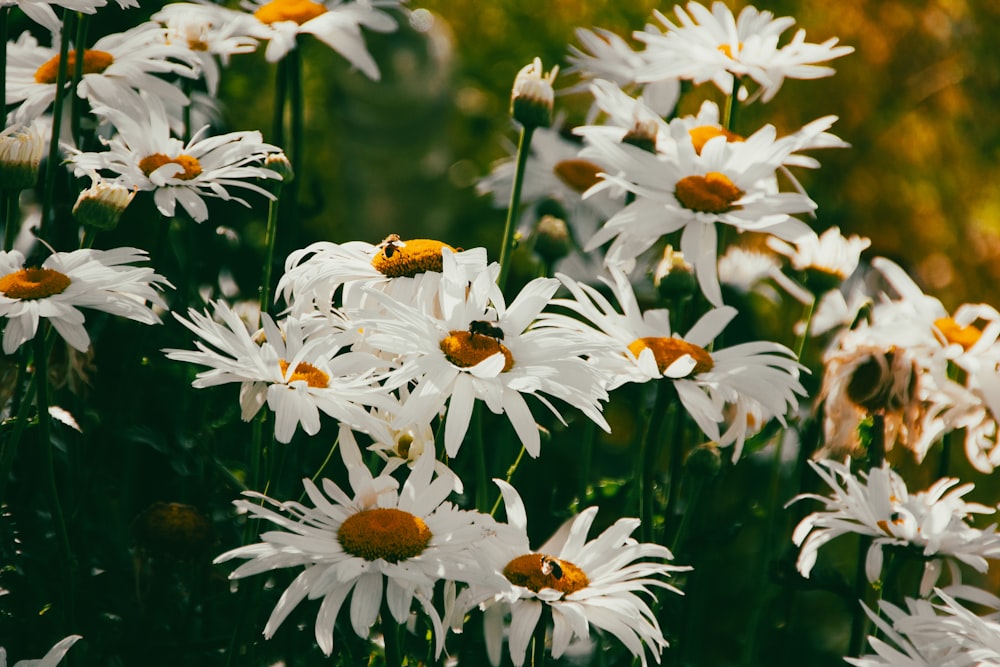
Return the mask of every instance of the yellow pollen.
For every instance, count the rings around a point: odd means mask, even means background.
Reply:
[[[61,272],[45,268],[32,268],[28,267],[7,275],[0,277],[0,292],[9,298],[25,300],[40,299],[55,295],[64,292],[72,282],[70,278]]]
[[[664,373],[669,366],[684,355],[690,355],[696,362],[691,374],[696,374],[710,371],[714,366],[714,362],[710,354],[705,350],[682,339],[673,337],[642,337],[629,344],[628,349],[637,358],[644,349],[652,350],[660,373]]]
[[[327,8],[322,4],[308,0],[272,0],[259,8],[254,12],[254,16],[263,23],[268,25],[282,21],[293,21],[300,25],[327,12]]]
[[[542,554],[530,553],[513,558],[503,569],[504,576],[513,584],[524,587],[537,593],[544,588],[554,589],[568,595],[589,586],[589,579],[582,569],[570,562]]]
[[[394,564],[419,555],[427,548],[433,534],[421,518],[407,512],[393,508],[377,508],[359,512],[347,518],[342,524],[338,532],[338,541],[345,552],[369,561],[381,559]]]
[[[734,56],[730,44],[722,44],[717,47],[720,52],[721,52],[729,58],[733,60]],[[743,46],[742,42],[737,44],[737,53],[741,50]]]
[[[938,319],[933,323],[948,344],[960,344],[966,351],[976,344],[982,335],[982,331],[973,325],[960,326],[953,318],[948,317]]]
[[[462,368],[472,367],[499,352],[503,354],[505,361],[503,372],[509,371],[514,366],[514,359],[508,348],[501,343],[497,339],[487,335],[470,333],[469,331],[453,330],[440,342],[440,348],[450,362]]]
[[[684,207],[694,211],[708,213],[723,213],[733,209],[733,203],[742,197],[744,192],[734,185],[726,175],[719,172],[710,172],[703,176],[694,175],[685,177],[678,181],[675,188],[675,196]]]
[[[83,59],[82,74],[89,74],[101,73],[114,63],[114,57],[110,53],[98,50],[84,50]],[[34,76],[36,82],[42,84],[53,84],[57,82],[60,59],[58,54],[37,69]],[[69,51],[67,58],[66,66],[68,75],[72,76],[76,66],[76,51]]]
[[[553,171],[558,178],[567,186],[577,192],[582,193],[601,180],[598,175],[602,170],[597,164],[584,159],[575,158],[560,161],[554,166]]]
[[[306,381],[309,387],[318,388],[326,388],[329,384],[329,376],[324,372],[305,362],[300,362],[295,368],[292,374],[288,379],[288,383],[299,381]],[[283,359],[279,359],[279,364],[283,375],[286,373],[290,363]]]
[[[381,273],[391,278],[402,277],[413,277],[424,272],[443,272],[442,249],[446,247],[452,250],[457,250],[449,245],[436,240],[424,239],[412,239],[397,243],[389,241],[372,259],[372,266]]]
[[[711,125],[704,125],[689,129],[689,133],[696,153],[700,155],[704,146],[709,140],[719,136],[725,136],[728,142],[743,142],[744,138],[737,134],[729,131],[723,128]]]
[[[183,169],[183,171],[171,177],[182,180],[190,180],[199,176],[202,172],[201,166],[197,158],[184,154],[171,158],[161,153],[157,153],[141,159],[138,165],[139,167],[147,177],[159,168],[166,164],[171,163],[180,165]]]

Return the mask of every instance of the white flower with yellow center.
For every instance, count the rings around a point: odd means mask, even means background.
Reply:
[[[252,13],[263,30],[257,36],[269,41],[264,55],[268,62],[276,62],[296,47],[297,37],[302,34],[311,34],[338,53],[370,79],[378,81],[380,77],[379,68],[365,45],[361,29],[384,33],[394,32],[397,28],[396,21],[388,10],[400,9],[401,0],[363,0],[345,3],[341,0],[244,0],[242,7]]]
[[[256,179],[276,179],[280,176],[274,171],[260,166],[266,157],[281,152],[278,147],[263,142],[260,131],[242,131],[207,137],[208,126],[203,127],[186,143],[172,136],[166,112],[158,97],[124,99],[117,107],[96,107],[94,112],[110,121],[118,131],[107,143],[108,150],[100,152],[73,152],[67,161],[73,164],[76,176],[97,172],[129,188],[152,192],[157,207],[163,216],[175,216],[177,202],[197,223],[206,220],[209,212],[204,197],[233,201],[249,207],[250,203],[233,194],[230,189],[240,188],[273,200],[274,195],[256,183]]]
[[[156,75],[171,74],[192,78],[197,76],[197,61],[186,46],[165,43],[166,29],[152,22],[147,22],[120,33],[114,33],[98,39],[92,47],[84,50],[81,80],[76,93],[94,105],[118,106],[126,98],[135,98],[140,90],[173,104],[184,105],[188,100],[179,87]],[[48,109],[55,97],[60,49],[40,46],[35,38],[26,32],[13,44],[8,45],[7,85],[6,100],[8,105],[18,104],[14,118],[24,123],[38,117]],[[69,82],[76,63],[76,52],[72,45],[66,63]]]
[[[641,311],[627,275],[621,269],[611,268],[613,281],[606,281],[617,301],[618,307],[592,287],[558,275],[574,298],[553,300],[553,305],[568,309],[583,319],[553,314],[544,316],[543,321],[569,327],[575,322],[582,335],[594,337],[597,351],[591,355],[592,364],[606,372],[611,389],[627,382],[672,381],[683,406],[706,435],[722,447],[734,443],[734,460],[738,459],[753,421],[758,426],[774,417],[783,423],[786,415],[798,407],[798,397],[806,394],[798,379],[801,368],[788,348],[770,341],[757,341],[720,349],[708,349],[737,312],[733,307],[723,307],[708,311],[683,337],[672,334],[668,311],[664,309]],[[724,432],[719,427],[729,422]]]
[[[861,253],[871,245],[871,239],[854,235],[846,237],[841,234],[839,227],[831,227],[818,236],[808,236],[801,240],[794,246],[776,238],[767,238],[767,244],[772,250],[788,258],[794,270],[805,274],[805,284],[813,289],[817,296],[837,287],[853,274],[859,264]]]
[[[959,485],[959,479],[942,478],[923,491],[911,494],[901,476],[886,463],[867,472],[853,473],[848,463],[829,460],[809,463],[832,491],[832,495],[800,494],[790,502],[808,499],[822,501],[824,509],[808,515],[796,527],[792,539],[800,551],[796,566],[801,575],[808,578],[816,562],[819,548],[843,534],[859,534],[873,538],[865,562],[867,579],[874,583],[881,578],[884,546],[909,547],[926,561],[921,590],[928,591],[937,580],[945,559],[949,565],[953,581],[960,581],[960,572],[953,561],[962,562],[980,572],[987,572],[989,559],[1000,559],[1000,537],[995,524],[980,530],[970,525],[973,514],[993,514],[997,509],[961,499],[975,487],[972,483]]]
[[[292,318],[283,319],[280,326],[264,313],[262,332],[253,331],[222,301],[213,305],[214,318],[191,309],[187,320],[175,314],[176,319],[198,337],[195,343],[197,351],[174,349],[163,350],[169,359],[210,367],[196,376],[192,386],[201,388],[230,383],[240,383],[240,403],[243,421],[250,421],[265,403],[275,414],[275,437],[280,442],[289,442],[299,426],[309,435],[315,435],[321,428],[320,411],[360,431],[377,432],[384,427],[361,406],[390,405],[385,390],[377,384],[377,361],[365,354],[341,351],[341,346],[336,337],[325,332],[314,333],[308,323]]]
[[[332,654],[334,625],[345,601],[350,595],[350,625],[358,636],[366,639],[381,611],[387,607],[396,624],[407,624],[415,600],[434,630],[436,655],[442,651],[444,640],[442,622],[431,601],[436,583],[443,580],[483,584],[500,578],[497,574],[484,570],[479,560],[495,522],[487,515],[460,510],[446,500],[452,489],[451,479],[433,476],[434,456],[432,449],[419,459],[400,490],[396,479],[385,473],[372,477],[352,439],[341,439],[340,451],[348,471],[352,495],[328,479],[322,480],[322,491],[308,479],[302,480],[313,507],[290,501],[281,503],[256,493],[247,492],[248,499],[235,501],[237,506],[254,517],[274,523],[278,529],[261,534],[262,542],[233,549],[214,559],[217,564],[236,558],[248,560],[229,575],[234,580],[280,568],[305,567],[282,595],[265,626],[264,635],[269,639],[302,599],[322,599],[315,626],[316,641],[325,654]]]
[[[574,638],[586,639],[594,628],[613,636],[646,666],[646,650],[650,651],[656,660],[667,645],[655,615],[643,596],[656,597],[650,587],[659,587],[681,595],[679,590],[661,579],[673,572],[688,571],[691,567],[670,565],[662,561],[673,559],[671,552],[661,545],[638,542],[629,536],[639,525],[639,519],[621,518],[594,539],[586,540],[598,509],[591,507],[569,520],[539,549],[533,551],[529,546],[526,509],[517,491],[502,480],[493,480],[500,486],[505,504],[508,524],[499,526],[496,548],[482,554],[486,565],[502,572],[510,586],[501,588],[473,585],[459,593],[450,616],[453,629],[460,630],[469,611],[478,606],[483,608],[486,643],[490,661],[495,666],[500,664],[505,620],[510,615],[508,647],[510,657],[516,667],[524,663],[526,650],[545,607],[550,610],[552,623],[551,656],[556,660],[564,653]]]
[[[415,423],[432,418],[448,406],[445,422],[445,448],[451,458],[458,452],[467,431],[475,400],[482,400],[494,414],[505,413],[529,455],[539,455],[540,435],[525,396],[533,395],[560,417],[544,396],[552,396],[578,409],[605,430],[609,428],[601,413],[600,401],[607,399],[601,373],[580,356],[587,352],[586,341],[569,328],[530,328],[560,284],[555,279],[536,279],[525,286],[508,308],[494,281],[495,271],[482,272],[470,283],[456,265],[454,253],[445,252],[443,278],[439,290],[416,303],[404,303],[379,292],[370,292],[384,306],[384,313],[360,312],[351,317],[364,332],[363,343],[371,348],[397,357],[399,366],[393,373],[396,383],[415,382],[416,386],[395,417],[404,423]]]
[[[341,303],[352,308],[378,308],[378,304],[365,297],[363,287],[371,287],[387,293],[404,302],[412,302],[422,290],[436,290],[443,270],[443,252],[454,252],[456,265],[467,275],[468,280],[487,270],[487,256],[484,248],[459,251],[445,243],[431,239],[403,239],[394,233],[378,244],[355,241],[339,244],[324,241],[314,243],[289,255],[276,291],[285,301],[293,313],[328,312],[338,296]]]
[[[723,305],[717,274],[717,223],[729,225],[741,230],[763,232],[795,243],[814,232],[791,214],[812,212],[817,205],[803,193],[778,191],[775,173],[795,147],[792,143],[778,141],[773,126],[765,126],[741,142],[730,142],[724,134],[711,138],[698,151],[688,127],[673,121],[669,126],[676,153],[654,153],[595,134],[589,136],[589,143],[579,155],[606,166],[604,176],[585,196],[590,196],[609,187],[621,187],[635,195],[635,200],[609,219],[587,244],[586,249],[593,249],[613,240],[604,261],[630,267],[638,256],[652,246],[661,236],[681,230],[680,250],[693,265],[703,293],[714,306]]]
[[[217,95],[220,70],[216,57],[226,66],[232,55],[254,52],[259,42],[254,37],[260,30],[258,22],[245,13],[229,9],[220,5],[182,2],[168,4],[152,15],[151,19],[164,25],[167,29],[166,41],[170,44],[187,46],[204,77],[209,96]]]
[[[133,265],[147,260],[146,252],[135,248],[119,248],[108,250],[83,249],[70,252],[54,252],[39,266],[24,266],[25,258],[19,251],[0,252],[0,318],[4,318],[3,352],[10,355],[23,343],[34,338],[41,318],[48,320],[56,331],[75,349],[85,353],[90,345],[90,338],[84,326],[85,317],[80,308],[98,310],[147,324],[156,324],[161,321],[151,306],[167,308],[158,290],[171,284],[150,268]]]
[[[642,100],[652,108],[659,117],[668,116],[674,109],[680,96],[680,80],[674,77],[638,83],[638,75],[649,65],[643,53],[637,52],[620,36],[608,30],[597,28],[593,29],[577,28],[575,34],[581,46],[570,45],[569,49],[567,74],[579,74],[583,82],[564,91],[569,92],[586,91],[590,81],[600,79],[611,82],[622,88],[639,88]],[[597,109],[591,109],[591,117]]]
[[[641,81],[654,81],[669,77],[688,79],[697,84],[712,81],[727,95],[733,91],[734,77],[751,79],[760,86],[752,97],[760,96],[764,102],[770,101],[778,91],[786,78],[799,79],[815,79],[834,75],[833,68],[819,64],[853,52],[853,46],[837,46],[838,39],[832,38],[820,44],[805,42],[805,30],[798,30],[790,41],[779,47],[780,36],[796,22],[792,17],[775,18],[771,12],[758,10],[751,6],[744,7],[737,18],[722,1],[713,2],[710,10],[697,2],[687,2],[687,12],[679,6],[675,7],[678,25],[656,10],[653,15],[663,24],[664,32],[645,31],[633,33],[635,37],[646,44],[645,56],[649,64],[637,79]]]

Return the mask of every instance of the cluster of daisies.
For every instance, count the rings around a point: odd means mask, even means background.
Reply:
[[[490,261],[485,248],[463,250],[433,239],[392,235],[379,242],[318,242],[289,255],[277,285],[280,314],[243,315],[222,299],[174,315],[195,342],[163,350],[169,359],[198,366],[195,388],[237,384],[242,418],[249,422],[265,409],[279,444],[334,431],[351,489],[326,480],[303,482],[307,505],[249,491],[236,508],[275,527],[215,559],[244,561],[229,576],[237,579],[285,567],[298,570],[263,628],[269,638],[304,599],[320,600],[315,626],[316,643],[329,656],[344,604],[354,633],[368,639],[380,617],[384,634],[421,624],[433,634],[435,655],[479,613],[490,661],[523,664],[531,641],[549,641],[555,659],[589,638],[593,627],[615,638],[644,664],[667,646],[658,619],[655,588],[678,592],[665,578],[680,570],[667,547],[631,538],[639,520],[622,518],[588,540],[597,508],[581,511],[534,551],[527,536],[527,509],[513,485],[497,479],[507,522],[448,501],[464,484],[446,463],[482,443],[467,443],[480,406],[505,418],[528,456],[544,456],[539,413],[561,421],[570,409],[609,432],[603,411],[612,391],[632,382],[668,387],[703,439],[741,459],[748,440],[775,423],[785,428],[807,417],[822,420],[823,440],[813,467],[832,493],[796,496],[826,506],[803,519],[793,535],[801,575],[809,578],[823,545],[848,532],[870,539],[865,571],[871,583],[883,578],[885,552],[915,555],[926,563],[919,593],[907,610],[886,603],[874,621],[887,639],[871,639],[874,654],[852,664],[942,664],[933,660],[995,651],[994,618],[970,613],[957,600],[990,601],[960,581],[962,564],[984,573],[1000,552],[1000,533],[972,522],[995,509],[962,499],[973,487],[947,477],[915,493],[881,456],[857,466],[865,454],[906,447],[919,461],[957,432],[974,467],[988,473],[1000,462],[996,415],[1000,413],[1000,313],[985,304],[968,304],[951,313],[887,259],[860,260],[869,241],[831,228],[819,236],[804,219],[818,209],[792,171],[820,167],[811,150],[845,147],[828,115],[786,134],[769,125],[738,134],[735,119],[740,105],[774,100],[785,78],[816,79],[834,73],[825,63],[853,51],[835,41],[808,43],[802,30],[778,46],[795,21],[747,6],[736,16],[722,3],[689,2],[632,35],[642,48],[609,31],[580,29],[569,56],[574,92],[593,96],[587,122],[568,133],[552,117],[556,68],[547,73],[534,61],[515,79],[512,114],[531,135],[530,155],[500,164],[478,186],[520,221],[521,235],[552,271],[505,293],[506,266]],[[283,151],[252,130],[213,135],[210,120],[222,64],[267,42],[265,57],[273,63],[290,54],[301,35],[314,35],[372,80],[380,76],[361,31],[390,32],[406,10],[397,1],[273,0],[236,11],[209,4],[171,4],[137,27],[96,40],[90,48],[61,39],[61,24],[47,2],[17,0],[24,13],[54,33],[49,47],[27,32],[6,44],[5,100],[10,109],[0,141],[1,191],[29,188],[59,122],[58,102],[67,91],[86,101],[101,151],[85,151],[70,138],[61,145],[73,174],[93,180],[73,209],[82,225],[108,229],[138,192],[150,193],[162,216],[208,220],[211,198],[244,204],[275,199],[275,186],[289,173]],[[75,349],[91,345],[80,308],[92,308],[148,324],[160,322],[168,280],[147,266],[139,249],[54,251],[36,267],[7,245],[0,255],[0,311],[5,355],[37,336],[43,317]],[[808,314],[795,332],[797,349],[768,340],[727,343],[738,309],[726,304],[726,288],[752,292],[766,283],[769,297],[798,300]],[[675,113],[683,84],[713,83],[729,98],[726,106],[706,102],[691,116]],[[801,357],[805,344],[822,345],[822,390],[810,416]],[[731,242],[745,232],[766,238],[767,253],[746,250]],[[93,14],[105,1],[65,0],[64,9]],[[654,306],[636,279],[653,275]],[[947,565],[952,588],[939,587]]]

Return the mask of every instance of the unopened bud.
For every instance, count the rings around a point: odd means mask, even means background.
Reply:
[[[685,467],[688,473],[709,478],[716,476],[721,469],[722,461],[721,454],[716,444],[710,442],[698,446],[691,450],[685,462]]]
[[[135,190],[131,190],[120,184],[111,182],[97,181],[89,188],[81,192],[72,210],[75,219],[82,225],[106,231],[116,228],[123,213],[135,196]]]
[[[554,100],[553,83],[559,69],[557,65],[547,74],[543,73],[541,58],[535,58],[533,62],[520,70],[514,81],[511,100],[511,116],[526,128],[547,127],[551,126],[553,114]]]
[[[292,181],[294,177],[294,173],[290,161],[284,153],[271,153],[266,156],[264,163],[264,167],[278,174],[281,179],[281,185],[285,185]]]
[[[16,191],[32,187],[36,184],[41,160],[48,143],[36,122],[29,125],[17,124],[6,128],[0,135],[0,189]]]
[[[669,244],[664,250],[664,254],[654,270],[653,275],[653,283],[661,297],[668,300],[672,300],[688,298],[696,292],[697,284],[693,267],[685,260],[683,253],[675,251]]]
[[[550,215],[545,215],[538,220],[534,232],[534,250],[543,260],[550,264],[568,255],[572,247],[572,243],[568,225],[563,219]]]

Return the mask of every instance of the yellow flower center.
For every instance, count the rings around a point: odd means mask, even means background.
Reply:
[[[689,129],[689,133],[696,153],[700,155],[704,146],[709,140],[719,136],[725,136],[728,142],[743,142],[744,138],[737,134],[729,131],[723,128],[711,125],[704,125]]]
[[[393,508],[377,508],[361,511],[347,518],[342,524],[338,532],[338,541],[345,552],[369,561],[381,559],[394,564],[419,555],[426,549],[432,537],[432,533],[421,518],[404,511]]]
[[[951,317],[937,319],[934,323],[935,326],[948,344],[958,344],[967,350],[974,346],[979,341],[983,331],[972,325],[961,326]]]
[[[735,58],[730,44],[722,44],[717,47],[719,51],[731,59]],[[737,53],[741,50],[743,46],[742,42],[737,44]]]
[[[85,50],[83,56],[82,74],[89,74],[101,73],[114,63],[114,57],[110,53],[98,50]],[[36,82],[42,84],[53,84],[57,82],[60,59],[58,54],[37,69],[34,76]],[[66,69],[71,76],[76,66],[76,51],[70,51],[67,56]]]
[[[696,362],[692,375],[709,371],[714,367],[714,361],[707,351],[682,339],[673,337],[642,337],[629,344],[628,349],[637,358],[644,349],[652,350],[659,372],[664,373],[669,366],[684,355],[690,355]]]
[[[329,377],[326,373],[306,362],[300,362],[295,368],[292,374],[288,379],[288,383],[299,381],[305,381],[309,387],[318,388],[326,388],[329,384]],[[290,363],[283,359],[279,359],[279,363],[283,376],[287,371]]]
[[[529,553],[514,558],[503,569],[504,576],[513,584],[527,588],[537,593],[544,588],[554,589],[568,595],[585,588],[589,585],[589,580],[583,570],[571,562],[554,558],[543,554]]]
[[[744,192],[737,187],[733,183],[726,175],[719,172],[709,172],[705,176],[693,175],[685,177],[678,181],[675,188],[675,196],[684,207],[694,211],[708,213],[722,213],[733,209],[733,203],[743,196]]]
[[[440,348],[450,362],[462,368],[472,367],[499,352],[503,354],[505,361],[503,372],[509,371],[514,366],[514,360],[510,350],[494,337],[480,333],[472,333],[468,331],[453,330],[449,332],[448,336],[441,341]]]
[[[400,241],[398,236],[392,234],[383,244],[382,249],[372,259],[372,266],[381,273],[391,278],[404,277],[413,277],[421,273],[430,272],[443,272],[443,267],[442,249],[446,247],[452,250],[457,250],[449,245],[436,240],[424,239],[413,239],[405,241]]]
[[[258,8],[253,15],[264,24],[271,24],[282,21],[293,21],[300,25],[327,12],[327,8],[322,4],[308,0],[273,0]]]
[[[582,193],[601,180],[598,174],[603,171],[597,164],[584,159],[575,158],[560,161],[553,168],[555,175],[567,186],[577,192]]]
[[[198,159],[192,156],[184,154],[171,158],[161,153],[157,153],[141,159],[138,165],[139,167],[147,177],[159,168],[166,164],[171,163],[180,165],[184,170],[172,177],[182,180],[190,180],[197,177],[202,173],[202,169]]]
[[[64,292],[72,282],[70,278],[61,272],[45,268],[24,268],[16,272],[0,277],[0,292],[9,298],[25,300],[40,299],[55,295]]]

